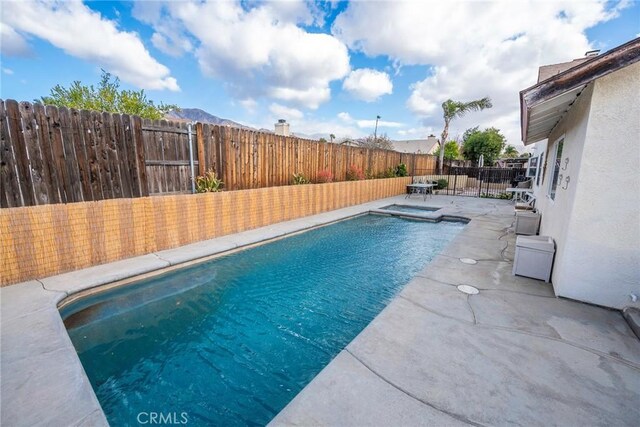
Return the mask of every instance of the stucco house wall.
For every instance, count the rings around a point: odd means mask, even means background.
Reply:
[[[554,289],[557,295],[600,305],[617,308],[640,304],[632,301],[632,294],[640,298],[640,160],[640,63],[636,63],[594,81],[585,89],[566,115],[554,129],[548,138],[543,183],[536,188],[537,206],[542,214],[540,234],[553,236],[557,249],[552,278]],[[564,136],[561,169],[565,164],[565,158],[570,159],[565,170],[561,170],[563,181],[559,183],[554,202],[549,197],[549,187],[553,174],[553,156],[559,139]],[[571,179],[567,187],[564,180],[568,175]]]

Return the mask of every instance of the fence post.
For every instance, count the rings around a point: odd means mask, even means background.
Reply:
[[[203,124],[197,121],[196,126],[196,137],[197,145],[198,167],[199,175],[202,176],[206,173],[206,161],[205,156],[204,141]]]
[[[138,116],[131,116],[132,120],[132,133],[135,143],[135,153],[138,172],[138,177],[139,193],[141,197],[145,197],[149,195],[149,191],[146,171],[145,156],[145,149],[142,130],[142,119]]]
[[[188,126],[188,140],[189,148],[188,146],[189,156],[190,169],[191,179],[191,185],[192,193],[196,193],[195,182],[194,158],[193,153],[193,147],[192,134],[193,136],[192,127],[192,123],[188,123],[187,128]]]
[[[453,195],[455,196],[457,193],[457,174],[457,170],[454,170],[455,175],[454,176],[454,180]],[[449,193],[447,190],[447,195],[449,195]]]

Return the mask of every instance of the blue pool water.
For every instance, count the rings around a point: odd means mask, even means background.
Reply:
[[[383,309],[399,290],[465,226],[459,223],[429,223],[384,216],[367,215],[337,223],[161,275],[75,303],[62,311],[69,334],[109,421],[113,426],[138,425],[139,413],[146,422],[150,412],[168,414],[180,421],[185,415],[189,425],[265,425]]]

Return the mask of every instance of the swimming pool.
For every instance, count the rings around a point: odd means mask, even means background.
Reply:
[[[170,414],[180,421],[185,415],[189,425],[264,425],[274,416],[376,316],[407,282],[463,228],[464,224],[447,222],[433,223],[376,215],[364,215],[174,271],[75,302],[61,310],[67,329],[109,422],[113,425],[138,425],[140,413],[147,422],[150,413]]]

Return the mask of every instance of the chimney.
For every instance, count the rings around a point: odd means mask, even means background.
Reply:
[[[277,123],[275,123],[275,134],[278,135],[285,136],[289,136],[290,134],[289,123],[287,123],[285,119],[279,119]]]

